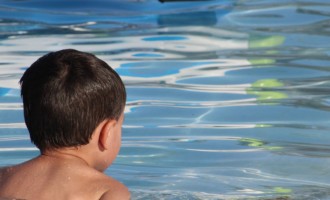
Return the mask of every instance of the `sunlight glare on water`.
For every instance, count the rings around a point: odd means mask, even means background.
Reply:
[[[121,75],[127,88],[128,98],[121,151],[115,163],[105,172],[126,184],[132,193],[132,199],[309,199],[330,199],[330,136],[329,132],[330,106],[329,86],[330,46],[329,28],[330,4],[325,0],[266,1],[224,0],[160,3],[154,0],[128,1],[82,0],[76,1],[52,0],[43,2],[36,0],[13,1],[9,0],[0,4],[0,166],[16,164],[37,155],[38,151],[30,142],[24,122],[18,82],[25,69],[40,56],[48,52],[68,48],[91,52],[107,62]]]

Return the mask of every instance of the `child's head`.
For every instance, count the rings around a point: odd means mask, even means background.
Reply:
[[[118,74],[103,61],[91,54],[69,49],[50,53],[40,58],[30,66],[23,75],[20,81],[21,87],[21,93],[23,101],[25,122],[30,133],[31,141],[42,151],[66,147],[73,147],[88,144],[94,130],[100,122],[106,119],[113,119],[118,120],[124,110],[126,99],[126,93],[124,85]]]

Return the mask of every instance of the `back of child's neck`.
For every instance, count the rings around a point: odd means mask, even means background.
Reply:
[[[57,161],[63,161],[90,166],[90,165],[87,160],[87,159],[82,156],[78,149],[72,149],[62,148],[64,149],[46,150],[41,152],[40,158],[42,158]]]

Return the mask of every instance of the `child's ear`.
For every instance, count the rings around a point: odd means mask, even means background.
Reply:
[[[117,121],[113,119],[109,120],[106,120],[104,124],[102,126],[100,131],[99,140],[99,146],[101,150],[102,151],[107,150],[109,148],[111,140],[110,141],[111,135],[109,134],[114,134],[114,132]]]

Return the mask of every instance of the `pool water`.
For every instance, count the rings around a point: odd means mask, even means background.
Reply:
[[[109,63],[122,76],[127,88],[128,98],[123,134],[123,146],[115,163],[105,172],[129,186],[133,199],[234,199],[330,199],[330,25],[330,3],[325,0],[293,0],[289,1],[257,0],[232,0],[189,1],[161,3],[155,0],[82,0],[76,1],[54,0],[45,1],[33,0],[7,0],[1,2],[0,9],[0,166],[16,164],[38,155],[37,149],[30,143],[23,117],[18,81],[26,68],[39,57],[47,52],[68,48],[92,52]]]

